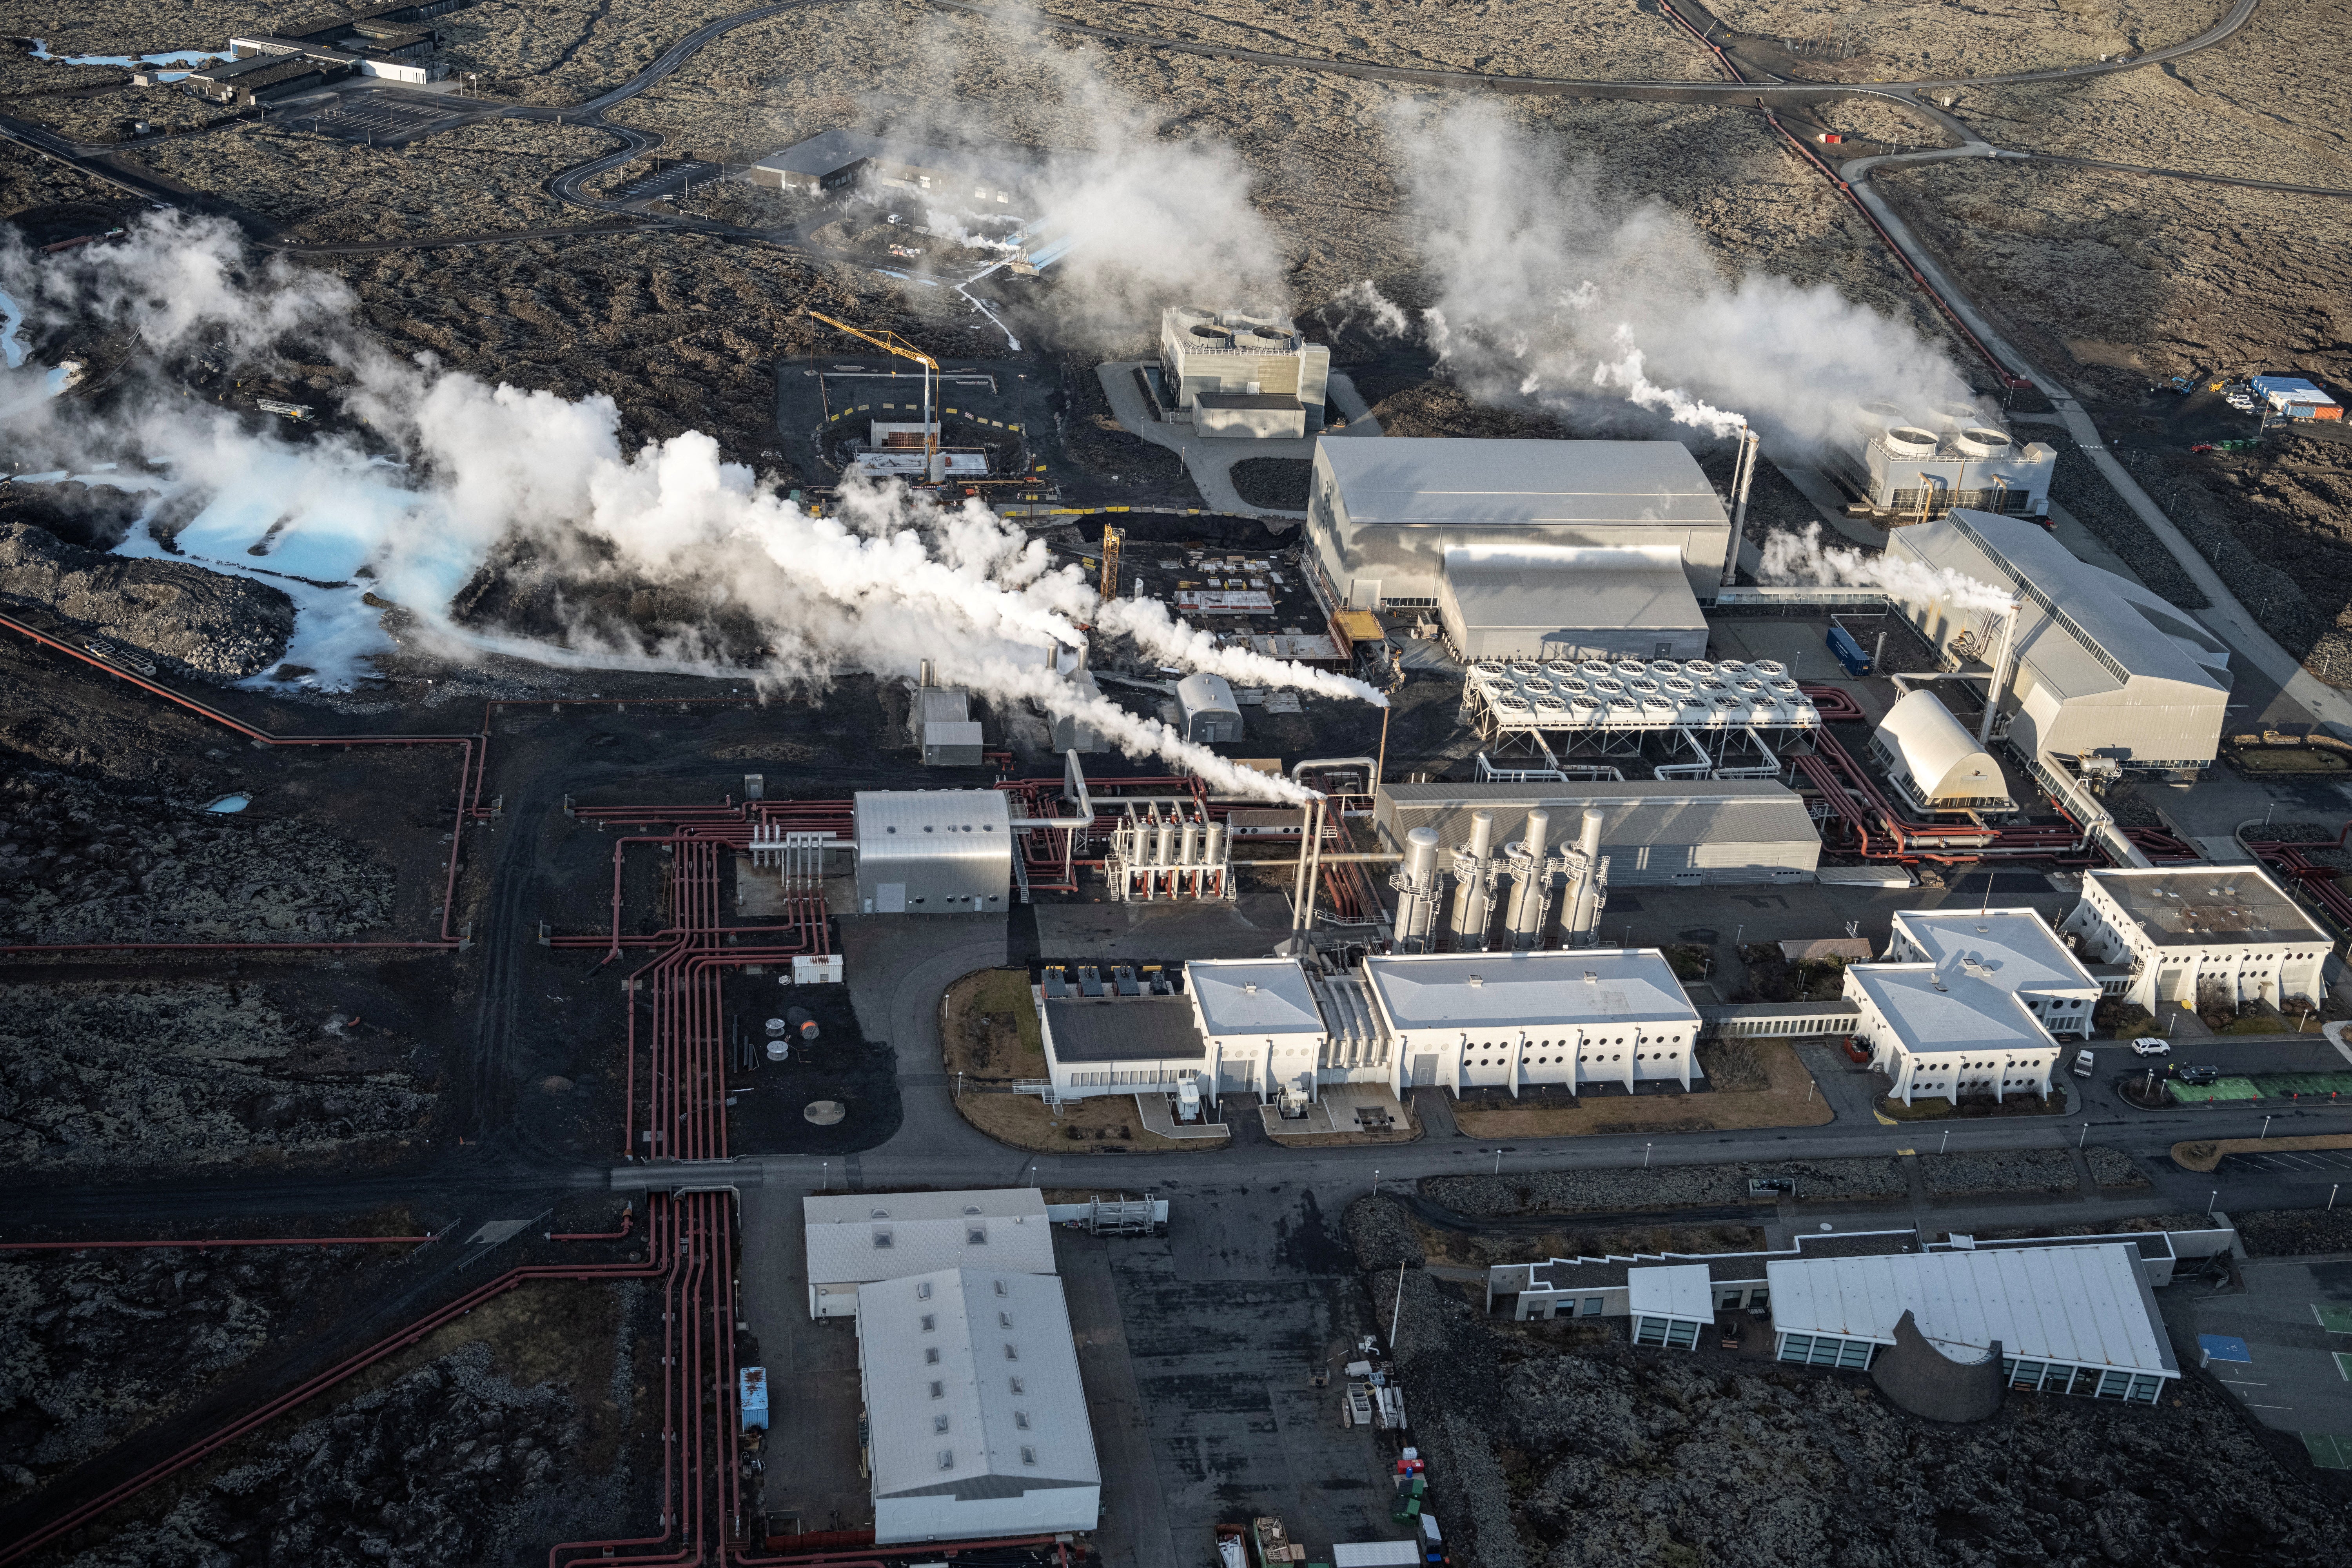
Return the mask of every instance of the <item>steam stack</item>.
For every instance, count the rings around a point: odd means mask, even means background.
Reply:
[[[1494,814],[1483,809],[1473,814],[1469,843],[1454,850],[1454,871],[1456,886],[1452,919],[1453,944],[1456,951],[1471,952],[1486,950],[1492,922],[1498,868],[1492,857]]]
[[[1402,868],[1390,882],[1400,894],[1393,935],[1395,951],[1407,954],[1428,952],[1439,898],[1437,864],[1438,835],[1433,828],[1416,827],[1408,834]]]

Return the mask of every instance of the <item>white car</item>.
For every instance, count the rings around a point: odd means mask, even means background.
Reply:
[[[2165,1056],[2169,1054],[2169,1044],[2166,1038],[2159,1037],[2141,1037],[2131,1041],[2131,1048],[2135,1055],[2141,1057]]]

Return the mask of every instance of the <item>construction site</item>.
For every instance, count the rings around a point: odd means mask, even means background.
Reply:
[[[2338,105],[2301,79],[2327,20],[2300,0],[2018,10],[1483,5],[1444,17],[1113,6],[341,4],[299,18],[210,1],[15,9],[0,53],[0,1137],[26,1198],[0,1234],[0,1565],[327,1563],[1209,1568],[1602,1562],[2342,1560],[2352,1290],[2335,1189],[2352,1164],[2352,899],[2347,379],[2323,243],[2352,186]]]

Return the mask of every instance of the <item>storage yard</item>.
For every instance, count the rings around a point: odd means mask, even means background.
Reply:
[[[410,1],[287,16],[227,4],[0,5],[0,1135],[20,1190],[0,1239],[0,1564],[719,1563],[807,1568],[1385,1568],[1604,1563],[2342,1562],[2352,1454],[2341,1186],[2352,1021],[2347,378],[2330,260],[2352,166],[2323,77],[2336,19],[2308,0],[1877,5],[1164,6]]]

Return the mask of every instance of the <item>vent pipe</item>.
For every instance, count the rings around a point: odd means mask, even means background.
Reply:
[[[1454,871],[1456,886],[1451,925],[1453,944],[1456,951],[1474,952],[1486,950],[1493,915],[1496,871],[1492,857],[1494,813],[1483,810],[1473,813],[1470,841],[1454,851]]]
[[[1982,716],[1977,739],[1980,746],[1990,742],[2004,686],[2018,618],[2021,611],[2021,602],[2013,602],[2005,620],[2002,632],[1992,664]]]
[[[1735,467],[1733,511],[1721,584],[1727,587],[1735,584],[1744,531],[1744,523],[1754,471],[1760,446],[1759,439],[1752,429],[1742,426]]]

